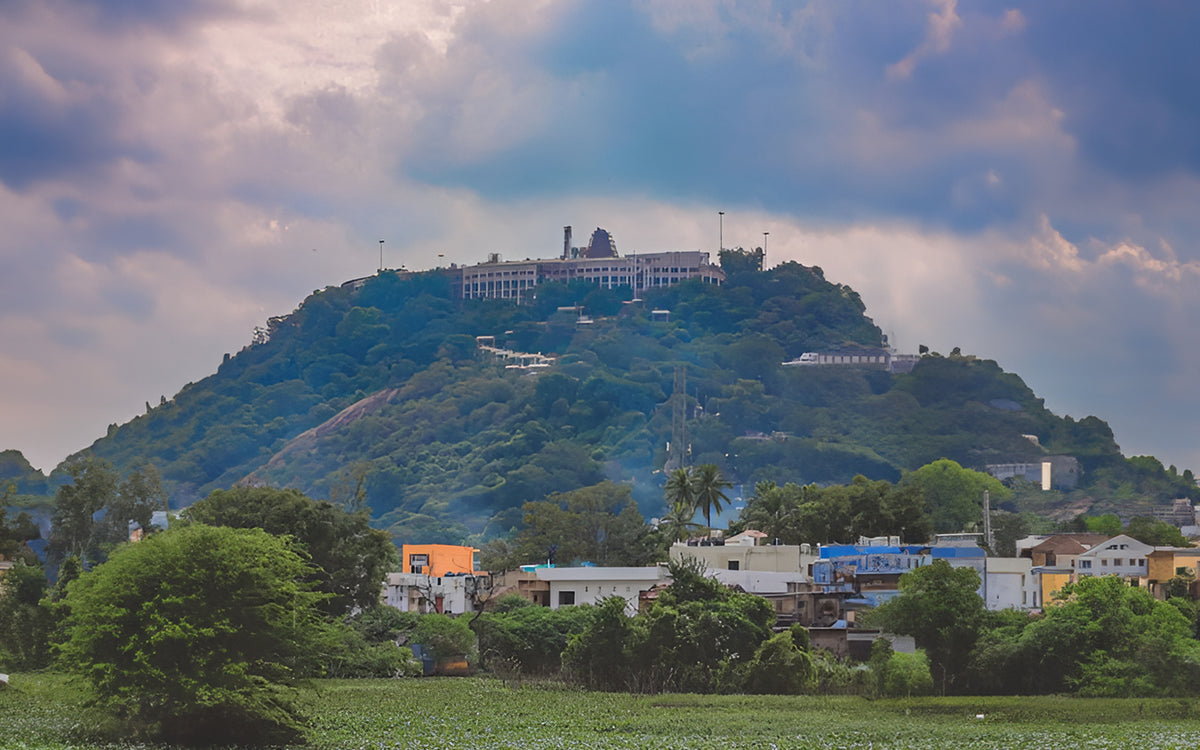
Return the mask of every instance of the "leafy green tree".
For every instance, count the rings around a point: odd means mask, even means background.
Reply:
[[[477,638],[465,620],[438,613],[429,613],[421,616],[410,637],[410,643],[426,646],[436,661],[441,662],[461,658],[472,664],[477,660]]]
[[[964,468],[956,462],[948,459],[940,459],[904,475],[901,484],[918,488],[924,496],[927,510],[932,519],[935,530],[942,532],[957,532],[982,521],[982,497],[984,491],[988,491],[994,503],[1009,496],[1011,491],[993,477],[984,473]]]
[[[669,508],[678,509],[680,515],[686,515],[689,509],[694,516],[696,509],[696,499],[695,488],[692,475],[686,468],[681,467],[671,471],[664,486],[664,500]]]
[[[1140,516],[1131,519],[1128,526],[1125,530],[1125,534],[1146,544],[1157,546],[1191,547],[1189,540],[1183,536],[1179,528],[1167,522],[1150,517]]]
[[[556,562],[588,561],[602,566],[641,565],[652,563],[663,556],[659,541],[638,510],[628,485],[606,481],[592,486],[550,495],[546,500],[526,503],[523,507],[525,527],[515,539],[525,560],[546,560],[549,549],[554,548]]]
[[[323,596],[305,582],[312,570],[284,541],[261,530],[244,530],[194,525],[154,536],[116,549],[109,560],[73,583],[64,602],[68,612],[66,638],[61,650],[62,664],[90,681],[100,706],[112,713],[124,734],[183,744],[248,744],[297,740],[300,736],[300,718],[286,686],[313,672],[321,657],[323,628],[318,606]]]
[[[396,559],[396,549],[387,533],[369,527],[366,513],[350,514],[329,502],[313,500],[297,490],[260,487],[237,487],[229,490],[217,491],[185,510],[184,516],[187,520],[205,525],[238,528],[259,528],[276,535],[289,535],[304,551],[318,568],[315,573],[320,590],[331,595],[322,605],[329,614],[343,614],[355,607],[368,607],[378,601],[383,579]]]
[[[41,567],[27,564],[21,561],[0,576],[0,671],[41,669],[50,663],[50,642],[53,626],[53,616],[48,606],[43,602],[48,586],[45,574]]]
[[[165,508],[165,495],[158,472],[152,465],[132,471],[120,482],[106,504],[104,518],[93,525],[92,544],[106,554],[116,546],[129,540],[130,522],[134,522],[147,533],[152,533],[151,521],[154,511]]]
[[[928,660],[923,652],[919,651],[915,653],[892,653],[889,658],[883,685],[883,694],[892,697],[909,697],[930,694],[933,689],[933,681]]]
[[[1016,542],[1030,533],[1030,523],[1024,514],[999,512],[992,511],[992,527],[995,544],[994,554],[1001,557],[1016,557]]]
[[[754,493],[749,499],[739,518],[738,529],[755,529],[767,534],[767,539],[792,542],[791,523],[799,505],[799,486],[792,484],[780,487],[771,481],[764,480],[755,484]]]
[[[491,668],[498,663],[507,663],[523,674],[550,675],[560,673],[562,666],[562,655],[572,637],[584,631],[592,621],[596,611],[593,607],[560,607],[556,609],[534,606],[518,595],[513,595],[516,599],[499,603],[495,611],[485,613],[477,622],[475,627],[479,638],[479,651],[485,667]]]
[[[1084,518],[1085,527],[1088,532],[1111,536],[1115,536],[1122,533],[1123,525],[1119,517],[1111,513],[1098,516]]]
[[[573,679],[589,688],[610,691],[634,688],[636,684],[636,675],[633,671],[633,651],[643,638],[635,636],[639,629],[633,619],[626,615],[626,602],[621,596],[605,598],[596,608],[595,616],[584,631],[571,637],[562,655],[563,667]]]
[[[64,466],[72,481],[59,487],[51,520],[52,526],[49,549],[53,559],[60,560],[69,555],[95,560],[99,555],[94,540],[94,515],[111,504],[116,496],[119,477],[107,462],[92,458],[76,458]]]
[[[32,540],[40,538],[40,530],[27,512],[21,512],[10,523],[7,519],[8,509],[5,507],[12,497],[12,484],[0,498],[0,558],[15,559],[22,556],[23,543]],[[34,560],[26,559],[31,564]],[[27,554],[22,557],[29,558]]]
[[[630,670],[636,674],[636,683],[644,689],[704,692],[736,692],[745,689],[749,663],[761,644],[770,636],[775,614],[770,604],[760,597],[732,590],[708,576],[703,564],[692,557],[669,562],[672,584],[658,596],[646,615],[637,617],[636,637],[628,648],[634,660]]]
[[[956,679],[965,669],[984,622],[984,602],[977,592],[981,583],[979,575],[973,568],[953,568],[943,559],[937,559],[931,564],[914,569],[902,575],[899,582],[899,595],[875,609],[870,616],[870,622],[892,632],[914,636],[918,646],[926,650],[933,670],[944,690],[952,688]]]
[[[759,646],[747,668],[748,679],[747,688],[749,692],[763,694],[798,694],[810,692],[815,685],[815,671],[810,654],[796,644],[791,632],[783,631],[770,637]]]

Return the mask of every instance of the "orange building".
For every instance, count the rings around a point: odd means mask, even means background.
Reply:
[[[476,556],[480,550],[467,546],[436,544],[417,545],[411,544],[403,544],[401,553],[403,573],[418,573],[436,577],[454,574],[466,574],[487,575],[484,571],[479,570]]]

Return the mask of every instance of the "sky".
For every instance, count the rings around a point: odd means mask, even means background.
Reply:
[[[1200,469],[1200,442],[1192,425],[1200,411],[1200,210],[1200,6],[1193,3],[783,0],[5,0],[0,6],[0,449],[17,448],[43,471],[215,368],[271,316],[289,313],[312,291],[376,272],[382,239],[385,266],[421,269],[442,263],[557,256],[566,224],[580,243],[599,225],[611,231],[622,253],[763,245],[768,265],[797,260],[860,292],[870,315],[900,351],[963,349],[1021,375],[1055,414],[1106,419],[1125,455],[1150,454],[1182,469]]]

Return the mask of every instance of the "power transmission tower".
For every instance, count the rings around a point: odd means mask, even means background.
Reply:
[[[687,412],[686,401],[686,365],[675,366],[673,392],[671,445],[668,460],[670,469],[686,468],[689,449],[687,444],[686,423]]]

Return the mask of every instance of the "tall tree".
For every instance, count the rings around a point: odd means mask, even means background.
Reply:
[[[319,568],[316,574],[322,591],[332,596],[323,605],[330,614],[346,613],[355,606],[366,607],[377,601],[383,579],[395,559],[396,549],[387,533],[370,528],[365,513],[348,513],[326,501],[313,500],[296,489],[238,487],[224,491],[216,491],[183,512],[188,520],[209,525],[237,528],[260,528],[275,535],[290,535],[307,553]]]
[[[696,502],[695,489],[692,476],[687,469],[681,467],[671,471],[664,486],[664,498],[669,508],[678,508],[682,511],[690,509],[694,515],[696,508]]]
[[[524,503],[524,528],[516,537],[523,559],[545,561],[549,549],[555,548],[556,561],[564,563],[583,561],[604,565],[645,565],[661,558],[661,551],[656,541],[658,537],[645,522],[633,499],[628,485],[606,481],[592,486],[550,495],[546,500]]]
[[[984,491],[989,491],[992,502],[1011,496],[1011,491],[993,477],[985,473],[964,468],[956,462],[948,459],[939,459],[916,470],[905,474],[901,481],[902,485],[918,487],[924,496],[927,510],[932,519],[935,530],[941,532],[959,532],[971,525],[982,523],[982,497]]]
[[[110,505],[116,497],[119,478],[106,461],[93,458],[77,458],[68,463],[65,468],[72,481],[59,487],[51,520],[50,552],[54,559],[59,560],[71,555],[95,560],[99,555],[93,535],[95,522],[94,517],[100,510]]]
[[[713,512],[719,513],[723,508],[723,504],[728,504],[729,499],[724,490],[732,487],[731,483],[724,478],[716,464],[703,464],[694,468],[692,475],[696,504],[704,515],[706,526],[711,529],[711,516]]]
[[[899,596],[879,606],[870,614],[870,622],[892,632],[914,636],[918,646],[926,650],[935,675],[944,690],[952,688],[956,679],[965,669],[972,650],[981,631],[985,612],[984,602],[977,592],[981,582],[978,572],[971,568],[953,568],[943,559],[937,559],[931,564],[906,572],[899,580]]]

